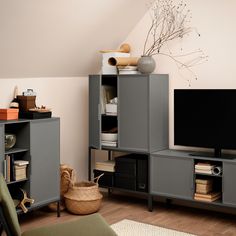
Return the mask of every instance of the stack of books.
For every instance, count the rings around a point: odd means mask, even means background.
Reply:
[[[7,182],[16,181],[24,179],[26,179],[26,170],[27,166],[29,163],[29,161],[21,160],[15,160],[14,155],[15,154],[8,154],[10,155],[5,155],[4,164],[4,168],[3,175],[6,181]]]
[[[27,166],[29,163],[28,161],[22,160],[17,160],[15,161],[14,161],[15,177],[15,181],[20,181],[18,180],[26,179],[27,177],[26,172]]]
[[[211,179],[196,179],[196,193],[205,194],[206,194],[210,193],[213,189],[213,180]]]
[[[5,156],[5,157],[3,165],[3,175],[7,183],[8,182],[15,181],[15,177],[14,162],[14,154],[8,154],[6,155]]]
[[[211,179],[196,179],[196,194],[195,192],[194,198],[195,200],[199,200],[208,202],[212,202],[218,200],[220,197],[221,199],[221,192],[214,192],[213,189],[213,180]]]
[[[212,202],[217,200],[221,198],[221,192],[212,192],[208,194],[205,194],[195,193],[195,195],[194,199],[197,200],[209,202]]]
[[[121,74],[140,74],[140,73],[137,68],[137,66],[117,66],[118,73]]]
[[[95,163],[95,169],[97,170],[109,172],[115,172],[115,161],[109,160],[105,161],[100,161]]]
[[[196,164],[195,167],[195,173],[204,174],[213,174],[213,170],[215,166],[215,165],[208,163],[202,163],[200,162]]]

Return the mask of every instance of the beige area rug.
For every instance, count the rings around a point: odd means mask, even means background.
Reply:
[[[192,234],[191,234],[168,229],[152,225],[138,222],[130,220],[125,219],[121,221],[112,225],[111,226],[114,231],[119,235],[117,236],[197,236]]]

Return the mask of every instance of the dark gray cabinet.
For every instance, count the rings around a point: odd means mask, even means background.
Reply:
[[[100,107],[101,81],[101,77],[98,75],[91,75],[89,78],[89,142],[90,146],[99,149],[101,145],[100,141],[101,125],[101,114]]]
[[[29,208],[39,207],[54,202],[59,202],[60,198],[60,126],[60,122],[59,118],[50,118],[48,119],[28,120],[24,119],[5,121],[0,121],[0,172],[4,173],[3,164],[6,155],[13,155],[15,160],[25,160],[29,161],[27,168],[27,178],[16,181],[12,179],[7,183],[10,191],[16,188],[22,188],[27,192],[28,196],[34,199],[36,201]],[[11,150],[5,150],[4,137],[6,133],[12,133],[16,135],[16,144]]]
[[[236,173],[236,162],[234,163],[227,162],[223,162],[223,203],[226,204],[232,205],[236,207],[236,191],[235,187]]]
[[[118,137],[118,143],[116,149],[119,150],[141,152],[149,153],[155,151],[164,149],[168,147],[168,75],[150,74],[152,75],[89,75],[89,147],[94,148],[101,149],[101,133],[106,123],[109,123],[112,118],[108,118],[104,115],[101,114],[102,106],[101,102],[102,92],[102,86],[109,86],[116,90],[118,101],[117,123]]]
[[[4,135],[4,124],[0,124],[0,172],[4,171],[3,170],[3,163],[5,150],[5,146],[4,142],[5,144]]]
[[[45,204],[50,202],[57,201],[60,194],[60,172],[60,161],[59,157],[60,143],[59,123],[59,119],[36,120],[30,122],[30,145],[31,165],[30,188],[30,196],[35,199],[34,206]]]
[[[88,175],[89,181],[91,178],[92,154],[91,149],[102,149],[108,151],[108,159],[112,159],[111,151],[118,151],[127,153],[144,154],[146,163],[150,163],[150,153],[156,151],[168,148],[168,129],[169,125],[168,121],[169,101],[169,84],[168,75],[154,74],[147,75],[141,74],[126,74],[121,75],[89,75],[89,150]],[[108,93],[109,98],[117,97],[118,102],[117,109],[117,114],[110,114],[104,113],[104,97],[107,98],[106,89],[113,95],[111,97]],[[109,132],[114,129],[117,130],[117,144],[109,146],[109,142],[102,142],[101,137],[103,132]],[[150,196],[149,180],[150,174],[148,169],[148,179],[144,194]],[[128,191],[132,191],[141,194],[138,190],[129,186]],[[108,187],[108,189],[117,187],[117,179],[114,182],[111,178],[111,183],[116,182],[116,184]],[[123,187],[119,184],[119,189],[127,190],[124,179]],[[110,174],[109,176],[114,176]]]
[[[150,169],[150,179],[151,177],[150,186],[150,190],[151,194],[158,195],[181,198],[182,199],[192,199],[194,190],[193,175],[193,160],[185,158],[178,158],[152,154],[151,156]]]
[[[150,163],[150,194],[153,196],[162,196],[168,198],[175,199],[188,200],[192,202],[202,203],[206,206],[209,205],[213,206],[228,207],[236,208],[236,192],[235,188],[236,170],[236,157],[228,155],[226,159],[222,158],[209,157],[209,154],[200,153],[194,152],[175,150],[171,150],[167,149],[152,153]],[[220,192],[222,198],[220,198],[215,201],[200,201],[194,199],[194,194],[196,190],[195,180],[198,179],[211,179],[213,182],[213,192]],[[216,175],[207,173],[195,173],[195,164],[200,163],[210,163],[214,165],[222,167],[222,172],[220,175]]]

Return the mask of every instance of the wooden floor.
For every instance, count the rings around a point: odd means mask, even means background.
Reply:
[[[104,196],[102,206],[99,212],[107,221],[110,225],[123,219],[129,219],[163,227],[205,236],[236,236],[236,215],[227,214],[204,210],[173,205],[169,207],[163,203],[155,203],[153,212],[149,212],[147,209],[147,205],[146,200],[113,194],[112,197]],[[62,212],[61,217],[57,218],[55,213],[49,212],[45,210],[35,211],[20,217],[21,226],[23,231],[36,227],[56,223],[63,222],[74,219],[80,218],[81,216],[72,215],[66,212]]]

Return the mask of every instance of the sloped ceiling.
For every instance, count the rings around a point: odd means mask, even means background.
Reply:
[[[101,63],[99,49],[117,48],[124,39],[145,13],[147,9],[144,0],[43,0],[0,0],[0,78],[17,77],[43,77],[66,76],[82,76],[99,72]]]

